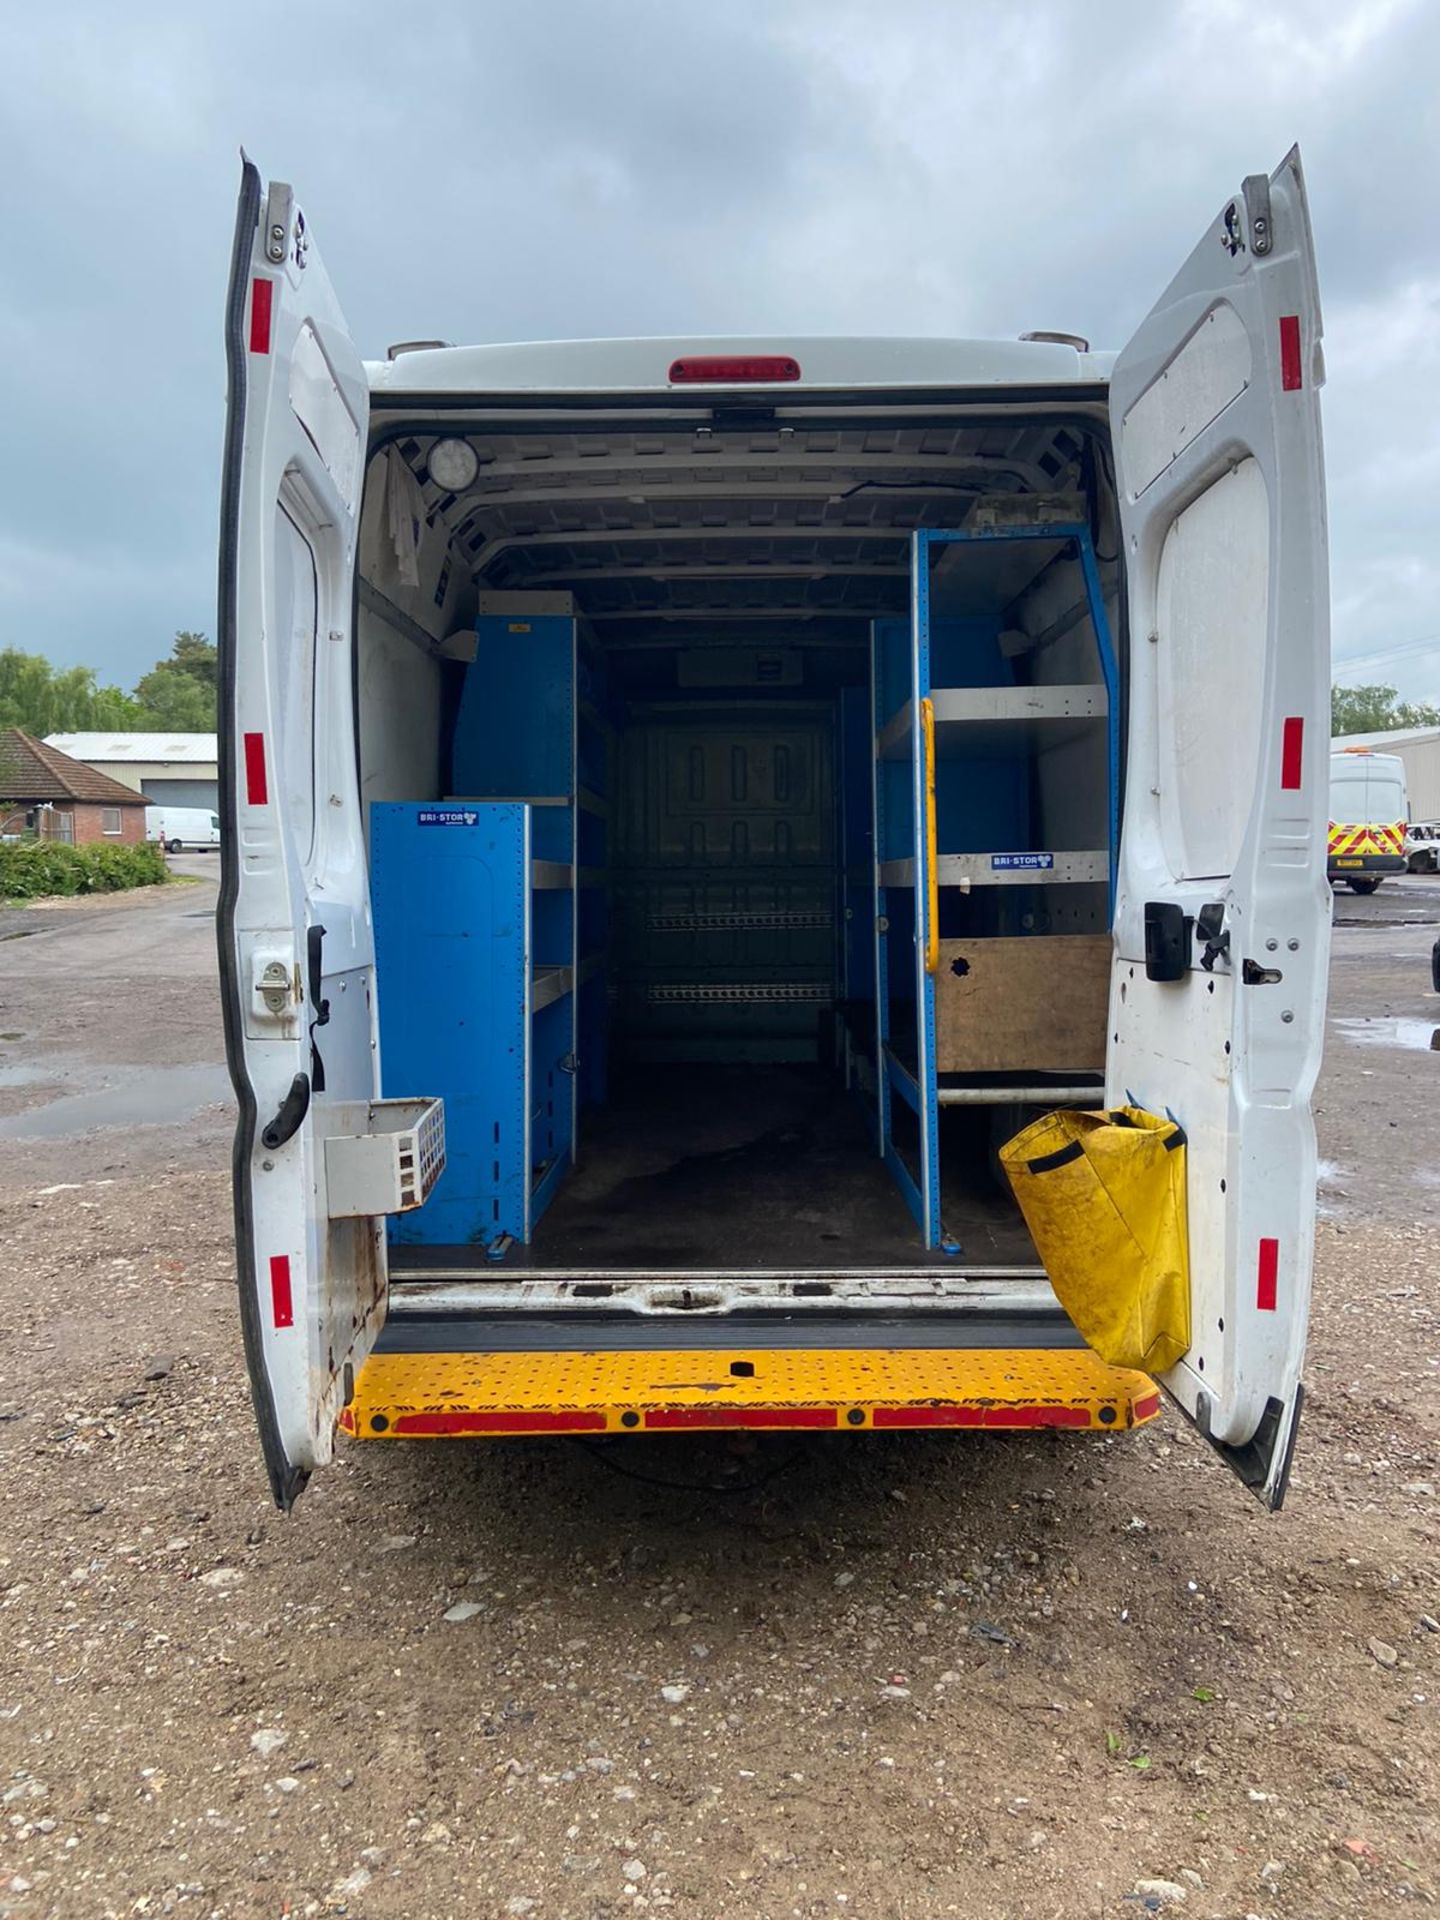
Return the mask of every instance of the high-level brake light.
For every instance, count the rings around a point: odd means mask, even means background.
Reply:
[[[671,384],[772,383],[797,382],[801,377],[800,365],[793,357],[782,355],[733,355],[729,356],[693,356],[675,360],[669,368],[668,379]]]

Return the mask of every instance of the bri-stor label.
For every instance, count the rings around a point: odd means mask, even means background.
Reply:
[[[1054,866],[1054,854],[1047,852],[992,853],[990,860],[992,870],[1051,870]]]
[[[475,809],[436,807],[420,809],[417,814],[417,824],[423,826],[459,826],[474,827],[480,817]]]

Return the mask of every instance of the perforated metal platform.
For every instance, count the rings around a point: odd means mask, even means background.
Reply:
[[[1146,1375],[1109,1367],[1087,1350],[827,1349],[822,1351],[760,1348],[623,1351],[376,1353],[362,1369],[340,1424],[358,1438],[491,1436],[564,1432],[650,1432],[707,1429],[845,1430],[934,1428],[1117,1430],[1146,1422],[1159,1412],[1160,1392]]]

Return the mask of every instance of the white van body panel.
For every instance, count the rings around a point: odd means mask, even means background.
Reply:
[[[378,1088],[372,937],[353,729],[351,630],[360,466],[368,420],[367,382],[301,213],[287,187],[272,182],[263,204],[259,174],[247,161],[242,178],[227,321],[230,400],[223,493],[219,623],[221,800],[225,832],[218,927],[230,1063],[240,1109],[234,1167],[242,1321],[262,1442],[276,1500],[288,1506],[312,1468],[330,1459],[339,1410],[386,1314],[386,1263],[382,1220],[329,1219],[323,1181],[326,1106],[372,1099]]]
[[[1325,874],[1329,676],[1327,557],[1320,430],[1321,320],[1303,181],[1293,151],[1272,178],[1253,177],[1225,206],[1115,366],[1111,411],[1127,569],[1131,658],[1127,787],[1117,901],[1107,1097],[1173,1113],[1188,1133],[1192,1347],[1164,1384],[1264,1499],[1279,1502],[1298,1413],[1313,1253],[1315,1144],[1310,1098],[1321,1061],[1330,907]],[[1146,979],[1145,911],[1149,902],[1175,903],[1196,919],[1195,953],[1181,982]],[[1222,945],[1207,951],[1198,923],[1207,906],[1223,921]]]
[[[1331,754],[1329,817],[1335,825],[1389,824],[1409,821],[1406,766],[1400,756],[1375,752],[1343,752]]]
[[[209,809],[150,806],[145,809],[146,839],[163,845],[171,850],[186,848],[208,849],[218,847],[221,843],[219,815]]]
[[[929,388],[950,392],[1104,385],[1115,356],[1044,341],[995,341],[912,337],[870,338],[816,336],[777,340],[765,337],[655,338],[534,342],[406,350],[391,360],[365,365],[375,395],[390,400],[405,394],[672,394],[678,398],[717,391],[736,393],[736,387],[673,383],[668,376],[675,361],[705,357],[780,355],[799,362],[801,380],[783,383],[746,382],[740,393],[795,397],[813,392]]]
[[[252,1383],[273,1486],[283,1505],[330,1455],[335,1419],[387,1312],[384,1222],[327,1223],[321,1166],[325,1097],[372,1098],[379,1089],[364,831],[353,745],[351,618],[370,397],[391,438],[520,399],[564,426],[566,395],[589,417],[636,401],[656,417],[727,404],[794,408],[855,394],[921,396],[940,410],[982,400],[1007,410],[1111,411],[1129,580],[1128,788],[1117,897],[1107,1097],[1174,1112],[1189,1132],[1194,1345],[1165,1384],[1249,1484],[1274,1505],[1282,1492],[1299,1406],[1313,1228],[1314,1142],[1309,1100],[1319,1062],[1328,938],[1321,741],[1328,698],[1328,616],[1318,405],[1320,317],[1298,161],[1293,154],[1269,183],[1246,182],[1119,358],[1052,342],[814,338],[569,341],[402,351],[383,363],[360,363],[293,195],[245,167],[230,299],[231,424],[227,455],[221,614],[222,791],[228,843],[220,928],[230,1046],[242,1116],[235,1157],[240,1274]],[[1151,900],[1222,908],[1229,946],[1174,987],[1145,979],[1145,906]],[[676,359],[728,355],[789,355],[799,380],[724,386],[672,382]],[[328,1086],[278,1150],[262,1146],[262,1130],[319,1060]],[[270,967],[294,989],[278,1019],[257,991]],[[325,928],[320,993],[307,980],[307,946]],[[264,281],[268,328],[257,352],[256,287]],[[1242,961],[1279,978],[1242,987]],[[1205,592],[1215,553],[1224,554],[1220,593]],[[403,649],[408,609],[388,609]],[[273,1277],[277,1259],[286,1272],[284,1315]],[[251,779],[255,740],[270,778]],[[311,1032],[322,997],[331,1025]],[[1270,244],[1257,252],[1262,209]]]

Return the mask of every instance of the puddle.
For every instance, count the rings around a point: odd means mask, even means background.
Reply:
[[[0,1140],[63,1138],[93,1129],[175,1124],[188,1119],[204,1106],[231,1100],[231,1085],[224,1065],[196,1064],[152,1069],[118,1069],[115,1083],[61,1096],[45,1104],[0,1119]],[[59,1062],[50,1060],[0,1067],[0,1088],[53,1084]]]
[[[1345,1213],[1347,1192],[1344,1182],[1350,1177],[1349,1170],[1340,1164],[1321,1158],[1316,1167],[1317,1213],[1321,1219],[1333,1219],[1341,1217]]]
[[[1344,1037],[1361,1046],[1376,1046],[1421,1051],[1440,1051],[1440,1028],[1434,1020],[1394,1017],[1374,1018],[1335,1018],[1331,1023]]]

